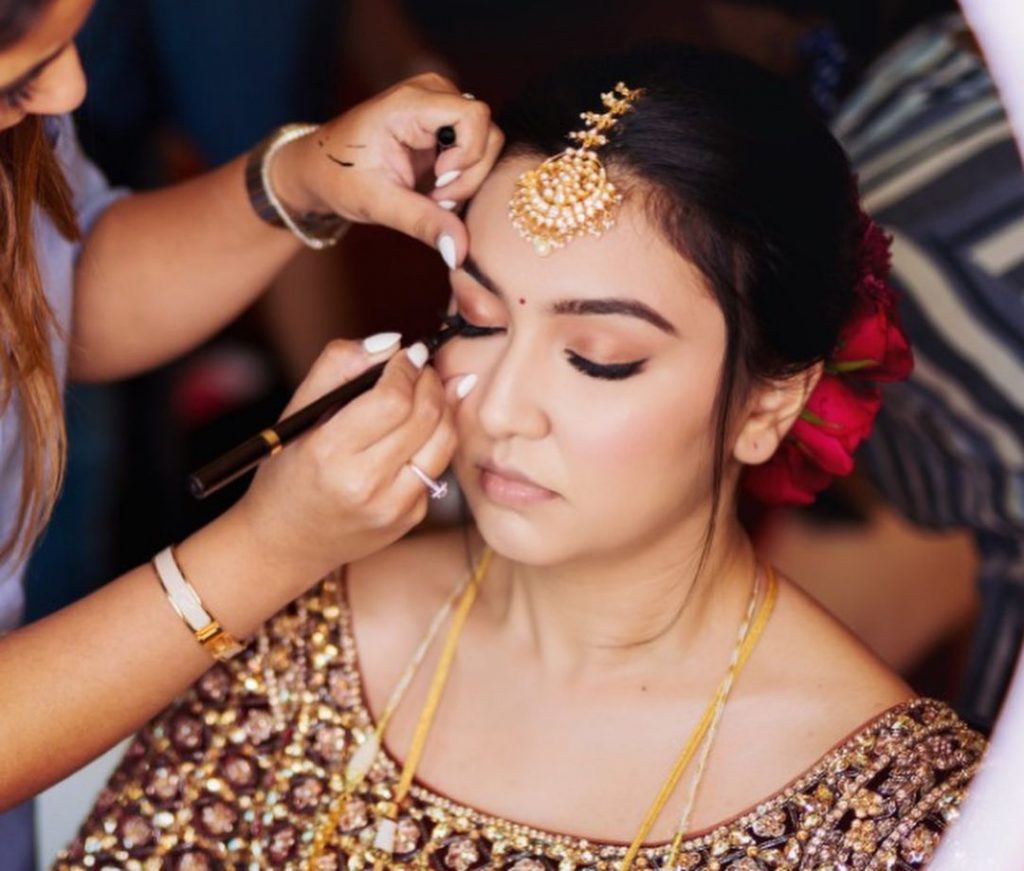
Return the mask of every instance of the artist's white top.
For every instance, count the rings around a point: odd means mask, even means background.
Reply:
[[[37,212],[34,221],[36,248],[44,288],[62,331],[52,337],[52,344],[58,375],[63,385],[67,362],[67,341],[70,336],[74,265],[81,246],[63,238],[47,217]],[[100,172],[82,153],[70,117],[47,118],[47,130],[72,190],[74,206],[83,234],[87,233],[104,210],[119,196],[119,192],[112,190]],[[6,540],[15,522],[21,494],[22,457],[21,442],[21,423],[17,399],[13,399],[0,414],[0,541]],[[17,626],[21,618],[24,605],[23,577],[25,568],[24,561],[10,560],[0,564],[0,635]]]

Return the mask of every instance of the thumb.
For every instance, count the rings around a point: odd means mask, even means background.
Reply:
[[[464,224],[458,216],[443,208],[430,198],[411,190],[395,185],[382,195],[375,210],[375,216],[378,222],[418,239],[438,251],[448,269],[455,269],[463,260],[468,249],[468,235]]]
[[[390,358],[400,346],[401,336],[397,333],[382,333],[370,337],[361,342],[348,340],[331,340],[313,364],[305,379],[301,382],[282,414],[282,418],[315,401],[337,387],[355,378],[367,369]]]

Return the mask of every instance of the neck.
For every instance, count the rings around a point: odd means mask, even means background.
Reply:
[[[594,671],[607,675],[610,671],[650,666],[654,657],[678,668],[681,656],[691,659],[710,647],[731,644],[750,595],[756,564],[751,544],[737,522],[720,528],[708,557],[698,573],[700,547],[676,534],[643,548],[550,566],[528,566],[496,556],[481,592],[481,610],[545,666],[568,677]]]

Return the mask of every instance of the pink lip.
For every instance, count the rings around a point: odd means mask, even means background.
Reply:
[[[552,491],[541,486],[516,470],[508,467],[502,467],[490,462],[480,463],[480,485],[485,495],[494,502],[515,506],[520,505],[533,505],[554,498],[556,494]]]

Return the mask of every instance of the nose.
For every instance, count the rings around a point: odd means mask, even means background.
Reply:
[[[34,85],[32,99],[25,107],[31,114],[61,114],[72,111],[80,106],[86,94],[86,80],[76,48],[71,44],[46,68]]]
[[[497,441],[517,436],[529,439],[543,438],[550,430],[550,420],[544,409],[541,392],[545,383],[538,354],[532,353],[525,342],[517,343],[514,338],[509,341],[478,389],[479,403],[478,414],[481,426],[490,438]]]

